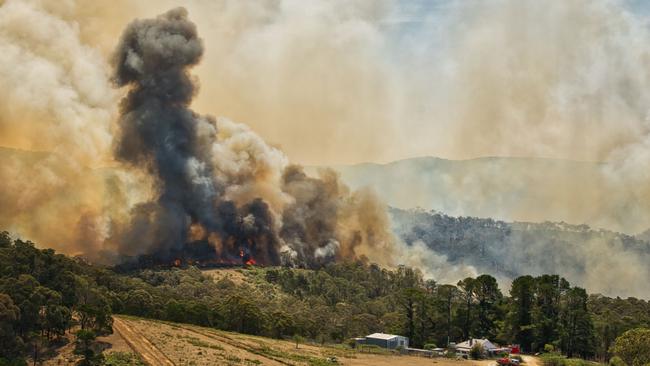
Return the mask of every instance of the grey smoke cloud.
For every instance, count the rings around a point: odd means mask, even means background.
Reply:
[[[189,74],[189,69],[198,63],[203,53],[203,43],[184,8],[176,8],[154,19],[136,20],[127,27],[113,57],[116,84],[129,89],[121,103],[114,155],[131,169],[148,174],[154,181],[154,200],[137,204],[131,211],[131,217],[111,240],[117,242],[126,253],[154,255],[164,262],[186,254],[186,245],[193,241],[207,241],[213,248],[218,260],[231,260],[239,255],[266,264],[277,264],[288,261],[311,266],[342,258],[366,258],[374,248],[374,256],[385,262],[393,240],[379,204],[367,211],[368,202],[374,196],[351,193],[332,171],[323,171],[320,178],[308,177],[300,166],[288,165],[281,153],[269,147],[249,130],[231,122],[197,114],[189,106],[197,91],[196,82]],[[362,219],[369,215],[378,215],[368,220]]]

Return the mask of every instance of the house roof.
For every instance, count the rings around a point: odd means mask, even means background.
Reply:
[[[400,336],[396,335],[380,333],[374,333],[367,336],[365,337],[368,338],[378,339],[387,340],[392,339]]]
[[[471,346],[470,344],[470,340],[465,341],[460,343],[456,345],[456,349],[471,349],[476,343],[481,344],[484,350],[488,351],[496,349],[497,347],[487,339],[472,339]]]

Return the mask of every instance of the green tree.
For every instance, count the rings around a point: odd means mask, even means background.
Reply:
[[[293,341],[295,342],[295,348],[297,349],[299,348],[299,344],[304,342],[304,338],[301,336],[297,334],[296,333],[293,337]]]
[[[71,313],[70,309],[64,306],[58,305],[48,305],[45,310],[44,326],[47,334],[47,337],[49,340],[52,335],[60,337],[65,335],[66,330],[70,327],[71,321]]]
[[[238,332],[252,334],[261,334],[266,325],[266,321],[265,316],[258,304],[251,299],[245,297],[240,294],[232,294],[220,306],[219,313],[222,320],[221,326],[226,329]]]
[[[572,287],[566,294],[566,298],[561,317],[561,334],[560,341],[562,350],[566,353],[568,357],[572,357],[577,354],[584,358],[593,354],[594,348],[594,327],[587,306],[588,295],[584,289],[577,287]]]
[[[272,335],[276,338],[280,338],[284,336],[289,336],[296,333],[297,329],[294,319],[290,315],[285,312],[281,310],[276,310],[278,311],[273,312],[270,318],[271,323]]]
[[[569,285],[567,281],[557,275],[543,275],[535,278],[535,302],[532,313],[535,338],[533,348],[534,351],[539,351],[546,344],[552,344],[559,340],[559,336],[558,331],[560,328],[561,299],[568,289]]]
[[[4,231],[0,232],[0,248],[9,248],[12,244],[12,239],[10,235],[7,231]]]
[[[474,281],[474,291],[477,302],[478,319],[476,332],[481,337],[493,339],[496,335],[498,330],[496,325],[496,321],[501,318],[498,306],[503,296],[494,277],[485,274],[477,277]]]
[[[39,323],[40,317],[39,313],[42,302],[40,291],[36,291],[40,284],[31,275],[21,274],[16,279],[12,278],[6,278],[0,286],[0,290],[12,297],[12,301],[20,310],[20,320],[18,329],[20,336],[26,336],[30,331],[39,329]]]
[[[184,304],[173,299],[168,301],[165,307],[165,318],[171,321],[180,323],[185,322],[186,316],[185,317],[186,312]]]
[[[452,319],[453,307],[455,300],[459,298],[460,294],[457,287],[450,285],[439,285],[437,288],[437,298],[436,298],[440,312],[443,316],[444,320],[445,338],[444,344],[447,345],[450,343],[452,335]]]
[[[0,358],[11,359],[18,356],[19,354],[21,343],[20,338],[17,337],[15,330],[18,326],[17,323],[20,317],[20,310],[13,302],[10,296],[6,294],[0,293],[0,346]]]
[[[82,362],[81,360],[80,365],[85,366],[96,365],[100,363],[102,358],[100,353],[96,353],[93,348],[93,344],[96,338],[96,334],[92,330],[82,329],[76,332],[76,342],[75,353],[82,355],[83,357]]]
[[[81,276],[75,276],[76,286],[76,295],[77,303],[75,306],[75,311],[79,318],[79,322],[82,329],[91,329],[100,334],[108,334],[112,333],[112,324],[111,309],[108,300],[102,291],[93,283],[92,279]]]
[[[532,351],[532,344],[534,337],[533,331],[534,327],[532,323],[532,310],[534,299],[534,279],[530,276],[522,276],[515,279],[512,284],[510,293],[511,297],[510,302],[510,311],[507,318],[509,331],[512,339],[522,347],[523,351],[528,352]]]
[[[459,281],[457,285],[461,291],[461,297],[464,303],[464,306],[462,318],[462,327],[463,335],[464,339],[468,339],[472,337],[473,323],[473,315],[472,311],[474,306],[475,296],[475,290],[476,286],[475,279],[468,277],[463,280]]]
[[[151,316],[152,311],[154,303],[153,298],[148,292],[142,289],[138,289],[129,291],[125,303],[125,308],[128,313],[139,316]]]
[[[617,338],[611,350],[629,366],[644,366],[650,364],[650,329],[646,328],[638,328],[627,331]]]
[[[423,345],[427,337],[427,323],[428,319],[427,296],[423,289],[419,288],[407,288],[402,291],[400,298],[400,303],[405,314],[406,318],[406,323],[404,327],[407,336],[410,340],[411,344],[418,346]]]

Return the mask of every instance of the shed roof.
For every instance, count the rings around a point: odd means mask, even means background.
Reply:
[[[365,337],[368,338],[378,339],[387,340],[392,339],[400,336],[396,335],[380,333],[374,333],[367,336]]]
[[[478,343],[482,346],[484,350],[489,351],[495,350],[496,346],[488,340],[486,339],[472,339],[471,346],[470,344],[470,340],[465,341],[458,344],[456,346],[457,349],[471,349],[474,345]]]

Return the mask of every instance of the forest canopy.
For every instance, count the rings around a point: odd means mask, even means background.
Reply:
[[[280,338],[303,337],[314,342],[343,343],[352,338],[375,332],[397,333],[407,336],[415,348],[434,344],[444,347],[449,341],[456,342],[472,337],[485,337],[499,344],[518,343],[527,352],[539,352],[551,347],[568,356],[604,360],[609,359],[617,337],[634,328],[650,327],[650,302],[634,298],[613,298],[590,294],[557,275],[519,276],[506,294],[494,278],[489,275],[465,278],[456,284],[445,284],[424,278],[418,270],[402,266],[391,270],[360,262],[342,262],[329,264],[315,270],[284,267],[248,267],[237,269],[246,280],[238,284],[228,278],[216,280],[196,267],[157,269],[144,269],[122,272],[89,264],[78,258],[70,258],[48,249],[37,249],[33,243],[11,238],[5,231],[0,237],[0,341],[3,345],[0,357],[7,362],[23,359],[33,351],[35,344],[47,344],[71,331],[86,330],[95,334],[111,333],[112,313],[194,324],[238,332]]]

